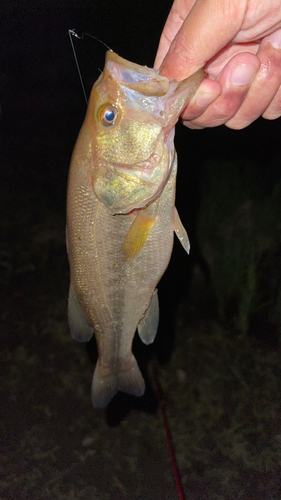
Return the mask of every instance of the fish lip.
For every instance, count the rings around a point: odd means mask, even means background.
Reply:
[[[165,76],[159,75],[159,72],[153,68],[136,64],[121,57],[113,51],[108,51],[106,54],[105,67],[109,72],[113,78],[117,81],[119,85],[134,90],[143,95],[162,97],[166,96],[169,90],[169,80]],[[137,91],[141,84],[142,92]],[[148,94],[145,90],[148,84]]]

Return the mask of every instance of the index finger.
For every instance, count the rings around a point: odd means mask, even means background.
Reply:
[[[159,71],[161,75],[168,77],[170,80],[175,79],[179,81],[185,78],[203,66],[233,39],[237,34],[242,26],[247,0],[241,0],[237,3],[230,0],[196,0],[189,13],[172,41],[169,49],[164,58]],[[166,39],[173,33],[171,21],[170,19],[165,32]],[[166,47],[162,43],[161,50]]]

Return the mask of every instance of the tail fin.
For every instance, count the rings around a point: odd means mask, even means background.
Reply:
[[[133,354],[130,363],[130,367],[124,371],[120,371],[103,375],[98,360],[95,370],[92,383],[92,389],[91,393],[93,406],[96,408],[102,408],[106,407],[115,394],[119,391],[122,391],[137,396],[142,396],[145,391],[145,384],[136,360]]]

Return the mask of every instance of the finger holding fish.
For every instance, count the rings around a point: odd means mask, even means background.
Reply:
[[[260,44],[256,56],[259,61],[259,68],[252,80],[250,88],[245,100],[234,117],[226,123],[227,127],[240,129],[247,126],[260,116],[266,118],[270,115],[272,120],[279,117],[280,108],[275,107],[274,99],[279,89],[281,82],[281,49],[276,47],[273,41],[274,33],[270,35],[264,38]],[[281,30],[279,30],[279,44],[281,39]]]
[[[202,91],[200,87],[181,116],[184,125],[190,128],[197,129],[208,127],[214,127],[225,123],[233,128],[243,128],[243,123],[239,119],[239,114],[240,110],[243,106],[244,101],[248,99],[248,92],[251,92],[251,86],[254,85],[255,76],[259,72],[260,62],[257,56],[251,53],[238,53],[230,59],[227,64],[216,77],[216,81],[212,80],[207,80],[201,83],[201,87],[205,88],[202,95]],[[216,90],[215,83],[222,90],[216,98]],[[202,113],[196,115],[201,104],[203,104]],[[210,103],[207,101],[210,95]],[[231,121],[234,116],[235,120]]]
[[[206,67],[209,78],[214,78],[221,86],[221,93],[214,99],[214,93],[208,80],[198,90],[197,95],[182,115],[184,124],[190,128],[214,127],[223,123],[230,128],[235,129],[245,128],[260,116],[270,120],[280,117],[281,51],[281,3],[274,0],[266,2],[259,1],[246,1],[230,2],[226,0],[175,0],[172,7],[161,36],[155,63],[160,73],[171,78],[183,78],[201,66]],[[202,112],[197,106],[201,99]],[[201,94],[204,86],[205,93]],[[218,86],[216,92],[220,92]]]

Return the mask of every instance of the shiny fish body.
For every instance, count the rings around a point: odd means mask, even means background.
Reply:
[[[173,232],[175,231],[186,250],[190,250],[188,238],[174,206],[177,163],[173,141],[175,124],[181,111],[204,77],[203,70],[178,84],[158,75],[154,70],[131,63],[108,51],[104,71],[93,87],[85,120],[76,143],[69,173],[67,203],[67,245],[71,278],[68,308],[68,317],[72,337],[79,341],[88,341],[95,331],[99,355],[92,382],[92,400],[94,407],[103,408],[119,390],[140,396],[144,393],[145,384],[132,351],[132,343],[136,328],[146,345],[153,341],[157,331],[159,310],[156,287],[169,262],[173,245]]]

